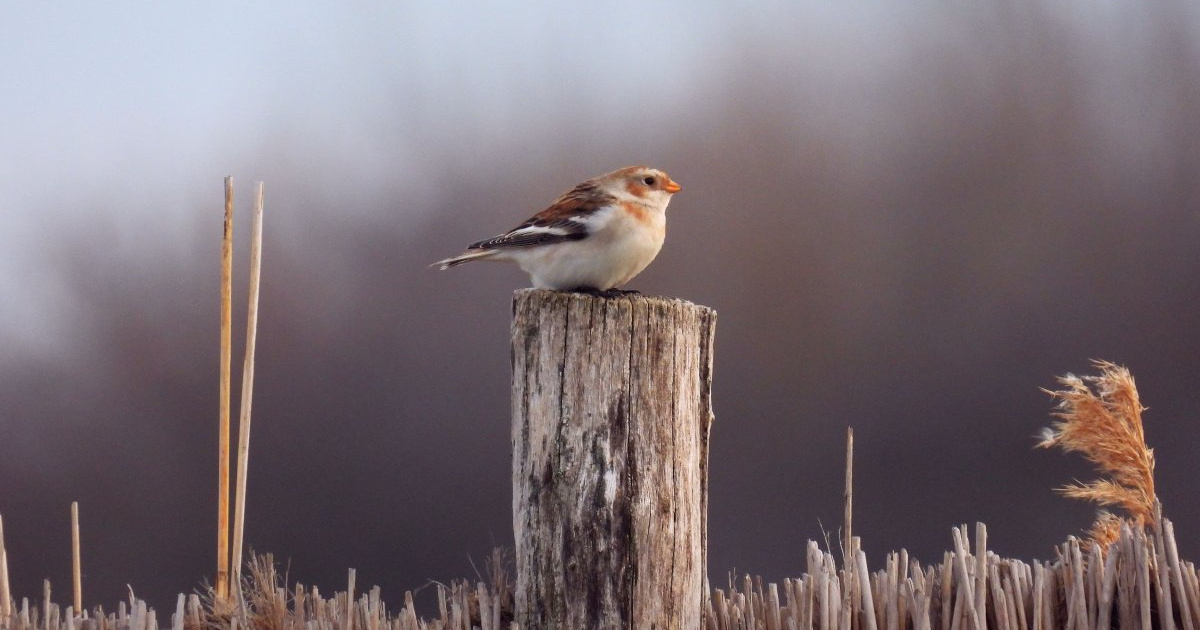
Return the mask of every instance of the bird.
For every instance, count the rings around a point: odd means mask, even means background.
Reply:
[[[475,260],[514,262],[529,275],[535,288],[603,294],[630,293],[619,289],[646,268],[658,254],[665,240],[666,210],[673,195],[683,189],[662,170],[644,166],[629,166],[585,181],[559,196],[552,204],[508,232],[472,244],[462,254],[436,262],[430,266],[443,270]]]

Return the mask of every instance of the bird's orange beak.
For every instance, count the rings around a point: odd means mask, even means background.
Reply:
[[[672,180],[669,180],[663,188],[669,193],[676,193],[683,189],[681,186]]]

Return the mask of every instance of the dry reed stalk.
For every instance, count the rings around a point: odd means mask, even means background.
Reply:
[[[1108,553],[1104,561],[1103,575],[1101,580],[1097,619],[1102,620],[1111,620],[1117,574],[1117,567],[1116,560],[1120,554]],[[1098,550],[1098,546],[1092,547]]]
[[[1149,628],[1151,617],[1151,580],[1149,556],[1148,549],[1144,546],[1135,546],[1136,563],[1137,567],[1138,587],[1140,598],[1140,608],[1141,622],[1138,627]],[[1139,530],[1143,535],[1144,540],[1144,530]],[[1129,531],[1126,527],[1122,531]]]
[[[1127,368],[1105,361],[1094,361],[1093,365],[1100,370],[1100,375],[1080,377],[1068,374],[1058,379],[1064,390],[1044,390],[1058,401],[1054,415],[1058,420],[1045,430],[1038,446],[1044,448],[1057,446],[1068,452],[1079,452],[1109,476],[1086,484],[1071,484],[1058,489],[1065,496],[1094,502],[1102,506],[1116,506],[1125,510],[1136,525],[1143,528],[1155,524],[1154,454],[1145,441],[1141,415],[1143,410],[1133,378]],[[1103,509],[1089,532],[1090,539],[1106,549],[1120,536],[1121,519]]]
[[[9,582],[7,555],[3,531],[3,520],[0,516],[0,621],[6,622],[11,617],[12,613],[11,607],[12,603]]]
[[[43,606],[42,610],[43,624],[42,623],[43,630],[51,630],[51,611],[55,609],[52,608],[51,595],[51,584],[48,579],[44,579],[43,586]]]
[[[345,627],[349,630],[353,630],[354,626],[354,609],[353,605],[356,579],[356,569],[348,569],[348,588],[346,594],[346,618]]]
[[[976,557],[975,580],[975,609],[977,617],[977,628],[986,629],[987,577],[987,535],[986,526],[981,522],[976,524]],[[964,538],[966,537],[965,526],[964,527]]]
[[[844,529],[842,542],[843,546],[843,563],[850,557],[850,546],[852,535],[852,529],[853,467],[853,428],[848,426],[846,438],[845,480],[844,491]]]
[[[258,181],[252,211],[250,269],[248,296],[247,327],[245,342],[239,423],[238,452],[232,558],[230,562],[233,576],[233,584],[240,586],[243,560],[243,541],[252,403],[255,368],[255,355],[260,287],[263,207],[263,183]]]
[[[1040,563],[1033,566],[1033,584],[1032,595],[1034,599],[1033,604],[1033,628],[1036,630],[1041,630],[1052,627],[1047,623],[1048,609],[1049,608],[1046,596],[1046,572]]]
[[[1089,627],[1088,620],[1086,592],[1084,585],[1084,568],[1078,539],[1071,537],[1062,547],[1062,555],[1065,560],[1068,573],[1063,582],[1066,588],[1068,628],[1078,627],[1083,630]]]
[[[954,545],[956,575],[960,584],[960,594],[963,606],[959,607],[956,602],[956,611],[960,610],[975,630],[984,630],[985,626],[980,623],[980,616],[977,612],[976,603],[975,586],[968,566],[969,554],[967,546],[969,542],[966,531],[966,526],[962,525],[961,529],[956,528],[952,529],[952,534]],[[957,611],[955,615],[957,620]]]
[[[186,618],[186,597],[184,594],[180,593],[177,598],[175,611],[172,617],[172,630],[184,630],[184,626]]]
[[[1179,605],[1183,626],[1189,630],[1193,629],[1193,612],[1197,600],[1193,592],[1190,597],[1184,580],[1172,523],[1166,520],[1161,526],[1165,543],[1165,550],[1172,581],[1180,599]]]
[[[232,299],[233,177],[228,175],[225,180],[225,207],[221,259],[220,296],[221,303],[220,322],[219,448],[218,528],[217,549],[217,568],[215,590],[215,599],[223,603],[229,598],[229,487],[230,465],[230,398],[231,362],[231,321]]]
[[[1161,518],[1155,518],[1156,525],[1153,529],[1154,539],[1157,544],[1153,545],[1154,561],[1153,569],[1157,579],[1155,580],[1159,607],[1159,616],[1164,628],[1168,630],[1174,630],[1174,610],[1175,606],[1170,585],[1170,566],[1165,551],[1166,546],[1164,540],[1165,536],[1161,525]]]
[[[83,615],[82,596],[81,563],[79,517],[78,502],[72,502],[71,509],[72,566],[74,615],[79,616]]]
[[[950,630],[950,624],[953,601],[951,594],[952,580],[942,579],[941,582],[941,630]],[[945,576],[951,575],[954,567],[954,554],[950,552],[944,552],[941,575]]]
[[[865,627],[869,630],[877,630],[876,606],[872,595],[871,582],[865,552],[859,550],[856,554],[856,564],[855,569],[857,581],[861,588],[861,600]]]

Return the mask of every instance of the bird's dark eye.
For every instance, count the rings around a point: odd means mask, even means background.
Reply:
[[[642,181],[648,186],[652,186],[656,183],[656,179],[652,176],[644,177]]]

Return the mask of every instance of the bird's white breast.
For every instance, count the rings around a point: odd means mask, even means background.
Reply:
[[[566,290],[582,287],[591,287],[603,290],[623,285],[647,267],[661,249],[665,238],[665,204],[662,208],[639,205],[640,212],[633,214],[614,203],[588,217],[589,235],[585,239],[559,244],[553,247],[535,248],[514,254],[513,258],[531,277],[535,287]]]

